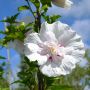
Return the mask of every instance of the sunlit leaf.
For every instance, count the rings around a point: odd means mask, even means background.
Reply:
[[[24,5],[25,6],[20,6],[18,9],[18,11],[28,10],[30,8],[28,6]]]

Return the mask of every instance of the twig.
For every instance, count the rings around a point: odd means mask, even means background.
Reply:
[[[30,1],[26,0],[27,3],[29,7],[29,9],[32,14],[34,18],[36,18],[33,12],[29,2]]]

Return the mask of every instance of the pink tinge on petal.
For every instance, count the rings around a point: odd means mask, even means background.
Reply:
[[[48,53],[48,51],[43,49],[42,50],[37,52],[38,53],[42,55],[47,55]]]
[[[62,55],[56,54],[58,55],[55,55],[49,56],[48,60],[52,62],[54,61],[61,60],[62,60],[64,56]]]
[[[60,58],[60,55],[56,55],[59,56]]]
[[[40,48],[44,48],[44,44],[40,43],[38,43],[38,45]]]
[[[64,47],[64,45],[63,44],[59,44],[59,47]]]
[[[52,56],[51,56],[47,59],[52,62],[53,60]]]

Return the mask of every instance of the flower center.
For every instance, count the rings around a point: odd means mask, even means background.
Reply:
[[[44,42],[43,44],[39,44],[40,47],[42,48],[41,53],[43,55],[48,55],[48,59],[52,61],[54,61],[58,59],[62,59],[64,56],[64,46],[61,45],[57,43],[53,42]]]
[[[52,55],[57,53],[57,47],[53,46],[49,46],[48,48],[50,52]]]
[[[50,42],[46,44],[49,56],[49,60],[54,61],[52,60],[62,59],[64,56],[64,46],[61,45],[53,42]]]

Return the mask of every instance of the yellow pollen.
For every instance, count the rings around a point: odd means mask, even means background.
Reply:
[[[55,47],[50,47],[50,52],[53,54],[55,54],[57,50],[56,49]]]

